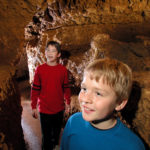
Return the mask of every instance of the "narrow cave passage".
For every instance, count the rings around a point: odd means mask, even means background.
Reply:
[[[20,60],[20,62],[17,67],[16,79],[17,81],[20,94],[21,100],[21,105],[23,110],[22,113],[21,125],[23,130],[24,138],[27,150],[41,150],[42,137],[41,134],[40,121],[39,119],[35,119],[32,117],[31,102],[30,95],[31,89],[31,85],[29,79],[29,69],[30,67],[27,62],[27,56],[25,51]],[[34,70],[33,73],[34,75]]]
[[[23,110],[22,114],[22,118],[21,123],[24,135],[25,142],[26,144],[27,150],[41,150],[41,135],[40,124],[39,120],[33,118],[31,114],[30,99],[30,85],[28,80],[22,80],[24,81],[19,81],[18,83],[21,95],[21,103]]]
[[[21,104],[23,109],[22,116],[21,124],[22,126],[24,137],[24,138],[26,145],[27,150],[41,150],[41,141],[42,139],[40,125],[40,120],[38,119],[34,119],[32,116],[31,108],[30,103],[31,105],[30,96],[30,85],[28,80],[22,80],[24,81],[19,81],[18,84],[20,90],[21,98]],[[58,147],[54,150],[58,150],[60,148]]]

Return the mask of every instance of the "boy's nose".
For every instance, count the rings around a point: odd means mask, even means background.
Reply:
[[[85,96],[82,97],[82,101],[85,103],[92,103],[92,94],[91,93],[87,93],[83,95]]]

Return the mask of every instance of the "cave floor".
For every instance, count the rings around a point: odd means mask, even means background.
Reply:
[[[31,114],[30,101],[24,100],[21,101],[21,102],[23,109],[22,118],[22,122],[21,120],[24,136],[24,138],[27,146],[27,150],[41,150],[41,136],[40,123],[39,119],[34,119]]]
[[[31,114],[32,114],[32,112],[30,104],[31,104],[30,97],[30,86],[28,82],[29,81],[23,81],[25,82],[20,82],[19,85],[21,96],[21,103],[23,110],[22,114],[22,118],[21,122],[24,135],[24,137],[26,145],[27,150],[41,150],[41,137],[40,120],[38,119],[34,119]],[[59,150],[59,147],[58,147],[54,149],[57,150]]]

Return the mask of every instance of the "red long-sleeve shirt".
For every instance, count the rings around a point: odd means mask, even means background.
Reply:
[[[32,86],[31,93],[31,105],[32,109],[36,109],[38,103],[39,111],[39,112],[49,114],[54,114],[60,111],[64,110],[65,105],[64,103],[64,99],[65,99],[67,104],[70,104],[70,90],[68,86],[68,73],[66,68],[60,64],[59,64],[55,66],[50,66],[45,63],[45,64],[38,66],[35,72],[34,79]]]

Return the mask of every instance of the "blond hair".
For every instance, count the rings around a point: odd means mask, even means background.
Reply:
[[[90,73],[90,75],[91,79],[95,79],[98,82],[100,78],[103,78],[103,82],[108,84],[109,86],[113,88],[117,96],[117,100],[120,101],[124,99],[128,99],[129,97],[132,85],[132,71],[128,65],[123,63],[123,62],[113,59],[107,58],[103,59],[98,59],[89,64],[85,69],[84,72],[85,74],[86,72]]]

